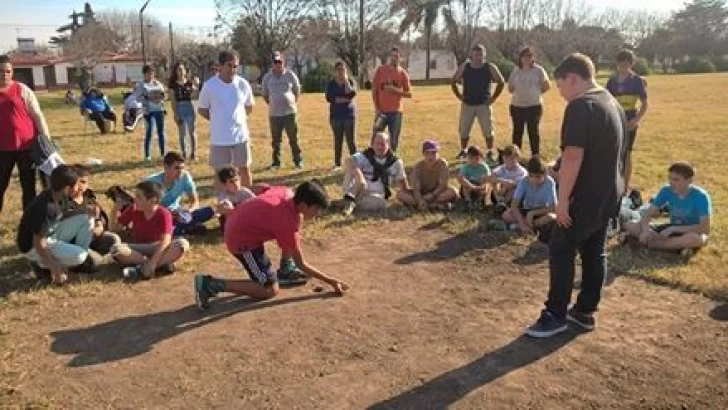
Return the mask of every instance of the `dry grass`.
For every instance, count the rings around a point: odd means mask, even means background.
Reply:
[[[728,299],[727,257],[719,250],[725,249],[728,238],[728,219],[723,211],[728,201],[728,171],[720,153],[728,151],[728,119],[725,114],[725,96],[728,92],[728,75],[658,76],[649,78],[652,109],[639,132],[636,151],[634,184],[652,195],[666,179],[666,168],[671,161],[684,159],[698,166],[697,182],[712,192],[715,213],[711,243],[686,264],[671,256],[620,249],[612,251],[611,262],[616,271],[643,276],[660,282],[703,293],[715,298]],[[61,145],[63,155],[68,162],[83,162],[90,157],[102,159],[104,164],[95,170],[92,185],[99,191],[112,184],[130,185],[157,169],[141,163],[142,126],[132,135],[83,135],[83,124],[76,110],[59,104],[60,94],[40,95],[55,140]],[[302,97],[300,131],[306,166],[306,171],[297,172],[292,167],[289,148],[284,148],[284,169],[275,173],[263,170],[270,160],[270,140],[264,103],[259,99],[252,120],[255,179],[275,183],[293,184],[311,177],[320,177],[333,193],[338,192],[339,176],[327,172],[332,164],[332,139],[328,124],[327,106],[321,94],[307,94]],[[415,97],[406,103],[402,154],[409,165],[419,157],[419,143],[426,138],[435,138],[442,142],[444,155],[451,159],[458,149],[457,131],[458,107],[447,86],[422,87],[414,89]],[[20,217],[18,182],[14,180],[6,195],[6,210],[0,218],[0,296],[10,303],[30,303],[44,297],[62,298],[79,292],[97,293],[107,286],[119,286],[110,274],[107,283],[91,282],[64,289],[45,289],[19,293],[13,291],[33,289],[24,264],[14,248],[15,227]],[[544,155],[552,159],[557,152],[563,103],[555,91],[547,95],[545,116],[542,124]],[[337,216],[328,216],[306,227],[306,236],[344,235],[367,224],[368,220],[354,220]],[[213,237],[195,241],[193,253],[181,266],[185,272],[192,272],[225,251],[219,237]],[[203,197],[209,200],[213,175],[206,165],[208,137],[207,124],[200,119],[200,142],[202,161],[190,165]],[[370,96],[362,94],[358,101],[360,110],[359,147],[366,145],[372,119],[372,106]],[[496,104],[497,143],[503,146],[511,137],[506,97]],[[449,231],[460,232],[471,228],[479,222],[471,216],[451,215],[445,225]],[[176,129],[168,116],[168,146],[174,149],[178,146]],[[397,219],[421,217],[402,209],[392,209],[385,217]],[[483,140],[479,137],[473,140],[482,146]]]

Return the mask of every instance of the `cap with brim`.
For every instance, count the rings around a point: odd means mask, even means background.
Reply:
[[[435,152],[439,151],[440,147],[439,143],[436,141],[432,140],[428,140],[423,143],[423,144],[422,148],[423,152],[430,152],[434,151]]]

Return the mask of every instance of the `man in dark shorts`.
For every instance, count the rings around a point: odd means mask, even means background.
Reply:
[[[552,229],[549,248],[550,287],[545,307],[537,321],[525,333],[531,337],[547,338],[567,330],[567,320],[586,330],[594,330],[595,324],[593,314],[597,309],[606,272],[605,244],[609,219],[617,215],[620,195],[624,192],[624,163],[627,153],[625,142],[626,120],[623,110],[606,90],[596,84],[594,66],[589,57],[577,53],[566,57],[556,69],[554,75],[562,97],[568,101],[562,127],[561,146],[563,154],[559,174],[558,199],[556,209],[556,226]],[[575,273],[575,258],[578,250],[582,263],[582,279],[581,290],[573,307],[567,312],[571,297]]]
[[[281,186],[272,186],[258,196],[237,206],[227,218],[225,234],[225,242],[229,251],[243,265],[251,280],[232,280],[220,279],[204,274],[197,274],[194,281],[196,301],[199,309],[204,310],[209,308],[209,299],[223,292],[245,295],[258,300],[268,299],[277,295],[280,290],[277,275],[264,249],[264,243],[274,239],[281,249],[282,257],[292,257],[298,267],[309,276],[322,280],[332,286],[337,293],[342,294],[350,288],[347,284],[335,278],[325,275],[305,260],[300,245],[300,230],[302,220],[311,219],[328,206],[328,200],[323,186],[316,179],[298,185],[294,194],[289,188]]]
[[[647,86],[646,81],[632,70],[635,62],[635,56],[633,52],[629,50],[624,50],[617,54],[616,61],[617,71],[615,75],[608,80],[606,87],[609,92],[616,98],[624,110],[628,121],[627,127],[628,133],[626,140],[628,155],[626,165],[625,177],[626,179],[625,188],[628,188],[632,169],[631,153],[633,149],[639,124],[646,114],[649,107],[647,93]],[[637,102],[640,102],[639,112],[637,109]]]

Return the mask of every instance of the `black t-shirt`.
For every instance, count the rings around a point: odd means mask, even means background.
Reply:
[[[174,97],[177,102],[186,101],[191,101],[192,97],[193,89],[193,84],[189,81],[182,84],[176,83],[171,87],[174,93]]]
[[[67,205],[66,200],[60,203],[56,203],[50,190],[44,191],[33,200],[24,211],[20,221],[17,233],[16,242],[19,249],[22,253],[27,253],[33,248],[33,236],[36,234],[47,235],[51,226],[62,218],[63,212]]]
[[[590,91],[567,105],[563,121],[561,140],[562,150],[568,147],[584,148],[584,157],[570,199],[569,211],[573,220],[572,229],[573,239],[577,240],[584,239],[607,224],[610,218],[618,212],[620,195],[624,190],[624,164],[628,145],[625,113],[615,99],[604,88]]]

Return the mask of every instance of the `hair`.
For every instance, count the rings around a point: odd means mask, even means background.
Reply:
[[[235,177],[239,176],[239,172],[238,169],[232,166],[226,166],[217,171],[217,175],[219,182],[224,183],[225,183],[232,178]]]
[[[486,51],[485,47],[481,44],[478,43],[478,44],[473,45],[472,49],[471,47],[471,51],[480,51],[484,52]]]
[[[165,155],[163,159],[163,164],[166,166],[170,166],[176,163],[183,162],[185,162],[185,160],[182,156],[182,155],[177,152],[173,151],[168,151]]]
[[[0,64],[6,64],[6,63],[10,64],[11,62],[10,57],[7,55],[0,55]]]
[[[534,53],[532,48],[528,46],[525,47],[520,50],[519,54],[517,64],[519,68],[523,68],[523,66],[522,59],[524,55],[529,54],[534,57],[534,65],[535,63],[535,53]]]
[[[77,174],[79,178],[84,177],[90,176],[91,174],[90,168],[82,164],[74,164],[73,167],[76,171]]]
[[[78,172],[76,168],[72,166],[70,166],[63,164],[65,165],[60,165],[53,170],[50,177],[50,188],[54,191],[60,191],[65,188],[74,186],[77,182],[79,178]]]
[[[563,59],[556,68],[554,72],[554,77],[557,79],[565,79],[570,74],[575,74],[584,80],[593,80],[595,76],[595,67],[591,59],[586,55],[579,53],[573,53]]]
[[[346,67],[344,62],[340,60],[334,64],[334,69],[337,69],[341,67]]]
[[[482,157],[483,155],[482,151],[476,146],[470,146],[469,148],[468,146],[466,153],[468,157]]]
[[[177,72],[180,66],[184,66],[184,62],[178,61],[173,66],[171,71],[169,80],[168,87],[171,88],[175,87],[179,79]]]
[[[393,46],[390,51],[391,52],[396,52],[400,53],[400,48],[397,46]]]
[[[380,131],[376,133],[372,139],[372,144],[377,137],[381,137],[389,144],[391,140],[391,138],[389,134],[385,132],[381,131]]]
[[[146,64],[148,65],[144,65],[142,69],[143,74],[147,74],[151,72],[153,72],[156,70],[151,66],[153,65]]]
[[[619,62],[623,62],[627,61],[631,63],[634,63],[635,59],[635,55],[633,51],[626,49],[624,49],[619,52],[616,57],[616,61]]]
[[[690,164],[686,162],[678,162],[672,164],[668,169],[668,173],[674,173],[679,175],[686,179],[690,179],[694,177],[695,173],[695,168]]]
[[[530,158],[526,165],[526,170],[530,173],[540,175],[545,175],[547,171],[546,167],[540,156],[534,156]]]
[[[511,144],[512,145],[507,145],[502,151],[502,156],[505,157],[514,157],[512,156],[520,157],[521,153],[519,147],[515,145]]]
[[[156,199],[158,202],[162,195],[162,189],[161,185],[155,182],[149,181],[144,181],[136,184],[136,189],[140,191],[147,200]]]
[[[312,179],[301,184],[296,188],[293,200],[295,204],[304,204],[308,206],[316,206],[321,209],[326,209],[329,205],[329,201],[324,187],[318,179]]]
[[[233,61],[237,58],[239,59],[239,55],[235,51],[231,50],[224,50],[219,53],[218,58],[218,62],[220,65],[224,65],[228,62]]]

